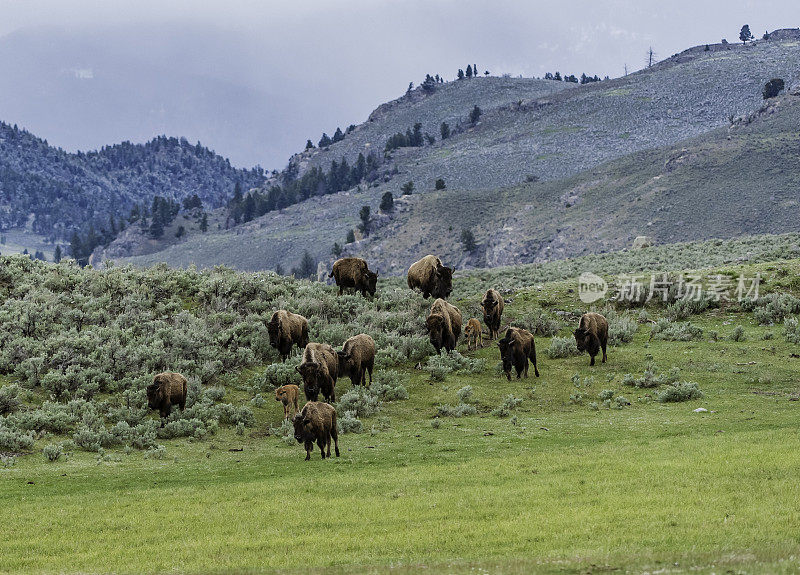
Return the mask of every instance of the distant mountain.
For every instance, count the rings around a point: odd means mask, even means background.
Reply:
[[[98,231],[108,227],[112,215],[116,220],[127,218],[134,204],[150,205],[155,195],[179,202],[195,193],[209,210],[221,206],[232,196],[237,182],[245,190],[260,185],[264,179],[262,170],[244,170],[233,168],[228,160],[198,144],[191,144],[184,139],[158,137],[145,144],[124,143],[105,147],[95,152],[71,154],[51,146],[47,142],[16,126],[0,122],[0,230],[22,228],[52,239],[68,240],[73,232],[86,232],[91,226]]]
[[[634,236],[648,233],[661,243],[800,228],[788,217],[782,190],[794,190],[800,170],[789,142],[798,129],[796,95],[785,95],[765,108],[774,121],[755,113],[762,107],[762,85],[772,78],[785,78],[788,88],[800,74],[800,30],[778,30],[767,40],[744,45],[713,44],[694,47],[640,72],[614,80],[578,85],[555,81],[508,78],[476,78],[419,88],[376,109],[366,123],[353,127],[340,141],[294,155],[286,172],[267,181],[261,194],[276,197],[312,173],[314,186],[303,188],[309,199],[230,229],[194,236],[159,253],[132,259],[143,264],[162,260],[174,265],[230,265],[243,269],[291,269],[306,250],[327,265],[334,242],[343,243],[348,231],[358,228],[360,207],[368,204],[373,215],[371,235],[344,247],[344,253],[366,257],[383,272],[400,273],[421,253],[437,253],[460,266],[486,266],[537,261],[625,247]],[[345,178],[349,189],[337,194],[342,178],[337,175],[343,158],[352,169],[360,155],[377,157],[381,165],[358,184]],[[386,149],[395,134],[411,135],[418,122],[423,144]],[[463,228],[472,230],[478,242],[478,250],[466,254],[459,239]],[[387,191],[397,199],[393,213],[381,213],[377,205]],[[400,188],[408,181],[415,183],[412,196],[402,197]],[[442,140],[441,123],[447,123],[452,135]],[[476,105],[482,112],[475,122],[469,117]],[[741,115],[753,118],[750,125],[735,122]],[[445,190],[433,190],[436,179],[444,180]]]

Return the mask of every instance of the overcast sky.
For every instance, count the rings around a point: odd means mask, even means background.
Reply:
[[[38,27],[56,27],[88,41],[131,43],[126,54],[139,53],[143,63],[164,69],[172,62],[183,71],[254,91],[255,97],[273,101],[272,129],[262,128],[264,143],[247,144],[252,153],[221,149],[232,137],[205,136],[219,141],[205,142],[240,164],[257,162],[268,168],[282,167],[291,153],[303,147],[306,138],[318,139],[321,132],[363,121],[378,104],[401,95],[410,81],[420,82],[428,72],[452,78],[458,69],[476,61],[481,71],[539,76],[548,71],[620,76],[626,64],[631,71],[643,67],[649,45],[661,59],[693,45],[737,39],[741,24],[748,23],[756,36],[777,28],[800,26],[800,11],[795,0],[769,2],[718,0],[704,1],[584,0],[547,2],[498,0],[417,0],[239,1],[209,2],[164,0],[106,1],[74,0],[0,0],[0,35]],[[74,138],[45,121],[38,122],[35,108],[8,108],[24,118],[10,118],[0,109],[0,119],[31,126],[40,135],[68,149],[112,143],[95,138],[142,139],[145,133],[125,134],[125,125]],[[164,130],[193,128],[163,120]],[[238,128],[233,119],[227,124],[232,133]]]

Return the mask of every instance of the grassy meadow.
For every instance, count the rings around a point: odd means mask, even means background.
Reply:
[[[408,399],[382,403],[376,414],[360,416],[362,432],[340,434],[341,458],[304,460],[304,451],[281,427],[282,407],[262,388],[264,402],[252,403],[253,384],[267,368],[256,361],[201,385],[225,389],[224,401],[252,406],[253,420],[244,425],[222,425],[204,436],[158,439],[167,450],[114,445],[93,452],[71,447],[53,463],[42,454],[43,447],[69,436],[37,431],[33,447],[0,465],[0,572],[146,572],[429,573],[589,573],[604,572],[793,573],[800,570],[800,441],[798,426],[800,346],[791,340],[791,322],[761,323],[779,313],[732,304],[711,308],[670,323],[689,322],[703,334],[688,341],[661,340],[654,325],[673,311],[656,305],[617,312],[629,321],[631,341],[608,349],[608,362],[591,367],[587,355],[548,356],[554,337],[568,338],[584,305],[577,299],[575,280],[556,280],[515,288],[503,318],[523,324],[547,318],[549,336],[536,336],[541,377],[507,381],[498,368],[499,354],[493,341],[472,353],[459,344],[465,368],[435,373],[426,360],[405,359],[391,366],[408,392]],[[715,267],[713,273],[763,273],[763,291],[797,296],[800,260]],[[464,277],[456,301],[467,317],[474,314],[483,288],[477,276]],[[678,380],[696,383],[703,396],[680,402],[660,402],[658,398]],[[20,413],[40,407],[45,391],[35,386],[27,391]],[[337,382],[338,399],[351,387],[348,378]],[[110,401],[111,392],[100,390],[91,402]],[[463,417],[448,416],[461,404],[471,406]],[[0,381],[8,386],[20,378],[7,372]],[[500,288],[506,282],[502,273],[489,278]]]

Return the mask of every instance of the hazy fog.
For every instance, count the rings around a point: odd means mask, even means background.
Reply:
[[[739,28],[746,22],[759,38],[766,30],[800,25],[795,2],[688,2],[600,1],[546,2],[415,0],[411,1],[199,2],[4,1],[0,4],[0,120],[16,123],[69,150],[94,148],[122,140],[143,141],[161,132],[203,142],[241,166],[283,167],[290,154],[302,148],[307,138],[317,141],[322,133],[363,121],[375,105],[403,94],[409,82],[419,83],[428,72],[452,79],[458,69],[475,62],[481,71],[541,76],[548,71],[620,76],[626,63],[630,71],[643,67],[649,45],[661,59],[692,45],[738,39]]]

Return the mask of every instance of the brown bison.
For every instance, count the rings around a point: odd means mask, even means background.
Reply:
[[[309,460],[314,448],[315,441],[321,450],[322,459],[331,457],[330,444],[333,437],[336,457],[339,457],[337,419],[336,409],[327,403],[310,401],[306,403],[301,412],[296,414],[293,419],[294,431],[294,436],[298,443],[304,443],[307,454],[305,460]]]
[[[171,372],[164,372],[155,375],[151,384],[147,386],[146,392],[149,408],[159,410],[161,418],[165,418],[169,416],[173,405],[178,405],[182,411],[185,409],[187,394],[187,380],[182,374]]]
[[[480,322],[475,318],[471,318],[468,322],[466,327],[464,330],[464,334],[467,340],[467,350],[470,350],[470,346],[472,345],[473,349],[477,349],[478,343],[483,348],[482,337],[482,330]]]
[[[320,391],[328,403],[335,402],[335,385],[338,375],[339,358],[336,352],[329,344],[309,343],[304,350],[302,363],[294,368],[301,374],[304,384],[304,393],[308,401],[317,401]]]
[[[373,338],[366,334],[359,334],[348,339],[344,344],[342,351],[337,351],[338,359],[338,372],[340,376],[347,375],[351,379],[352,385],[362,385],[366,386],[366,373],[369,372],[369,383],[372,384],[372,375],[376,351],[376,347]]]
[[[425,299],[432,295],[435,298],[439,298],[446,299],[452,293],[452,276],[454,269],[443,266],[441,261],[438,257],[431,255],[427,255],[410,266],[407,277],[407,284],[410,289],[420,289]]]
[[[501,318],[504,308],[504,300],[496,289],[490,289],[486,291],[481,304],[484,314],[484,322],[487,326],[489,333],[489,339],[494,339],[498,337],[501,322]]]
[[[342,295],[344,288],[353,288],[361,293],[363,297],[375,295],[378,273],[368,270],[367,263],[364,259],[353,257],[337,259],[334,263],[329,277],[333,277],[339,289],[339,295]]]
[[[578,328],[574,331],[574,335],[577,349],[582,352],[587,351],[591,358],[590,365],[595,365],[595,357],[602,347],[602,362],[605,363],[607,358],[606,351],[608,340],[608,323],[606,319],[603,315],[594,312],[590,312],[582,315]]]
[[[503,366],[503,370],[510,382],[512,366],[516,371],[518,380],[523,373],[526,378],[528,377],[528,363],[529,359],[533,363],[536,377],[540,377],[537,366],[535,343],[533,335],[529,331],[519,328],[512,327],[507,330],[504,338],[498,341]]]
[[[271,346],[279,351],[283,362],[290,354],[292,345],[297,345],[298,349],[303,349],[309,342],[309,335],[308,322],[303,316],[289,312],[285,310],[279,310],[274,312],[267,326]]]
[[[283,404],[284,414],[284,419],[290,419],[290,413],[292,407],[295,414],[299,411],[298,399],[299,391],[299,386],[292,384],[288,384],[275,389],[275,399]]]
[[[436,350],[437,354],[440,354],[442,348],[449,352],[455,349],[462,325],[462,315],[458,308],[440,298],[435,300],[430,309],[430,312],[426,320],[426,328],[429,334],[430,341]]]

